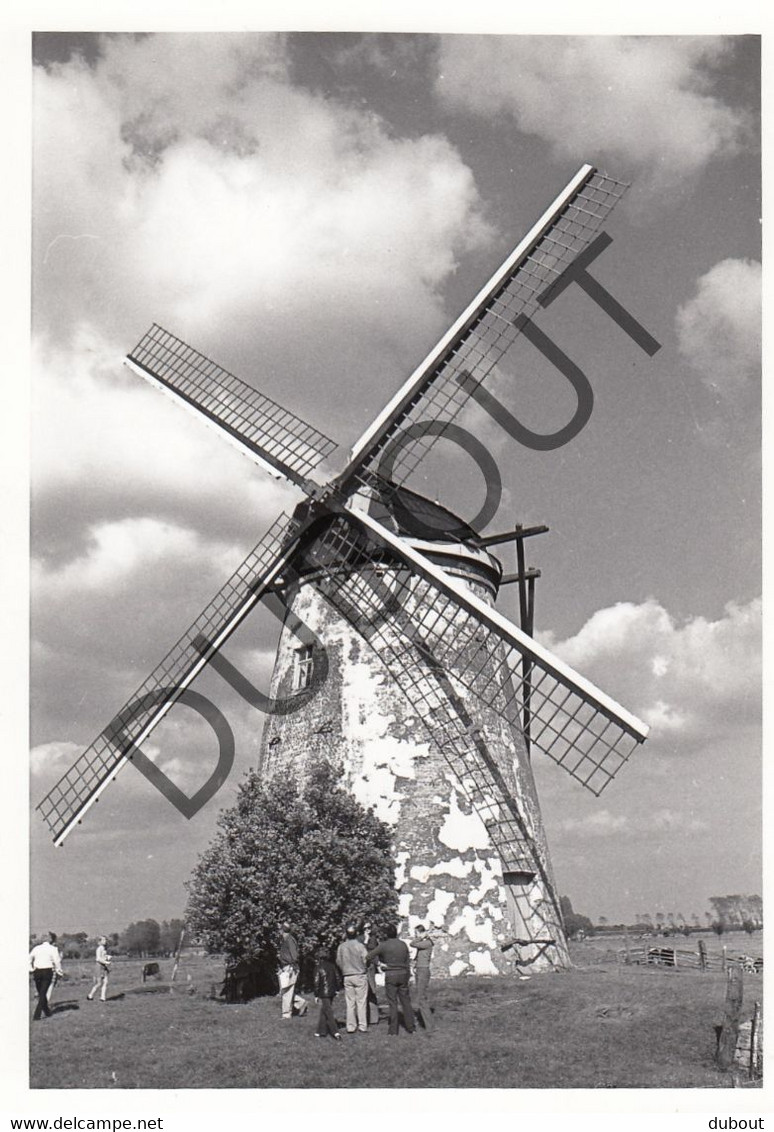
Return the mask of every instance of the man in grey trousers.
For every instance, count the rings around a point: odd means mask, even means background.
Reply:
[[[343,976],[346,1007],[346,1026],[348,1034],[357,1031],[367,1032],[368,1028],[367,1000],[368,996],[367,964],[366,960],[367,950],[359,937],[356,925],[351,924],[346,927],[346,939],[337,947],[336,962]]]

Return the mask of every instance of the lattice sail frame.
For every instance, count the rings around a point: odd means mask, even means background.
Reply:
[[[381,607],[391,612],[401,611],[411,624],[403,630],[416,646],[420,642],[435,664],[454,672],[454,681],[513,726],[521,728],[526,704],[531,718],[530,742],[598,797],[647,735],[647,728],[633,715],[486,604],[462,584],[364,512],[350,509],[331,526],[324,543],[336,564],[340,580],[351,570],[361,578],[359,593],[367,608],[373,607],[373,592],[381,593]],[[388,595],[384,575],[378,580],[386,551],[387,561],[400,564],[404,572],[392,570]],[[419,575],[423,583],[418,589],[411,575]]]
[[[37,808],[53,833],[55,844],[59,845],[131,757],[133,750],[143,742],[225,642],[253,609],[284,567],[295,549],[293,536],[297,528],[296,521],[281,513],[272,526],[208,605],[105,728],[52,788]],[[205,650],[201,643],[202,637],[210,644]]]
[[[335,442],[307,423],[156,324],[153,325],[127,357],[129,367],[163,391],[172,393],[182,402],[200,413],[274,476],[283,476],[305,488],[308,475],[337,447]]]
[[[586,165],[579,171],[400,390],[357,443],[341,481],[364,472],[378,472],[380,464],[390,453],[391,444],[406,427],[428,421],[450,425],[470,398],[469,387],[483,382],[522,333],[519,321],[536,313],[541,299],[572,261],[588,246],[629,186]],[[398,484],[405,483],[438,438],[439,433],[417,437],[394,450],[388,478]]]

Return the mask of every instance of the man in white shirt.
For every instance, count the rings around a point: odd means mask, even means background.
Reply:
[[[47,941],[42,942],[33,947],[29,957],[31,970],[35,983],[38,999],[32,1021],[39,1021],[43,1012],[48,1018],[52,1013],[47,1000],[47,992],[52,981],[54,973],[62,977],[61,957],[56,944],[57,935],[53,932],[49,932]]]

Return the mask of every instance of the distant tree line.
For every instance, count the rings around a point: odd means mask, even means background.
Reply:
[[[563,895],[560,899],[560,906],[565,933],[570,940],[592,937],[595,933],[594,925],[589,917],[574,912],[570,898]]]
[[[120,936],[120,949],[128,955],[136,955],[141,957],[154,956],[171,956],[177,949],[184,926],[183,919],[174,918],[160,924],[152,918],[131,923]]]
[[[608,933],[619,933],[626,929],[640,934],[675,935],[690,935],[696,931],[713,931],[720,936],[725,932],[743,930],[750,934],[763,928],[763,913],[762,898],[758,895],[735,895],[717,896],[709,899],[712,910],[701,916],[696,911],[687,916],[680,912],[636,912],[634,923],[610,923],[605,916],[599,916],[596,927],[588,917],[575,913],[569,898],[563,895],[560,901],[565,931],[569,939],[589,937],[597,932]]]
[[[742,929],[749,933],[762,928],[763,924],[763,913],[762,898],[758,895],[733,895],[709,897],[714,913],[713,929],[720,934],[727,929]]]
[[[63,959],[82,959],[94,956],[99,938],[84,931],[70,933],[58,933],[57,944]],[[119,951],[120,934],[116,932],[105,935],[108,941],[108,950],[114,952]],[[37,942],[41,942],[36,933],[32,933],[30,937],[30,947],[34,946]],[[44,933],[43,939],[48,939],[48,934]]]
[[[114,955],[167,957],[176,953],[185,922],[178,917],[160,924],[152,918],[131,924],[121,932],[106,933],[108,951]],[[84,931],[72,933],[59,933],[57,944],[64,959],[84,959],[94,957],[99,939]],[[30,938],[31,946],[40,941],[34,932]]]

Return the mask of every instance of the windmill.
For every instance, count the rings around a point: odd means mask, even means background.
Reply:
[[[38,806],[60,845],[127,762],[144,758],[139,748],[176,702],[186,702],[192,683],[207,665],[222,666],[221,648],[259,603],[279,594],[288,611],[275,666],[271,695],[296,696],[292,711],[270,713],[263,734],[263,764],[265,771],[304,774],[302,751],[313,749],[342,760],[352,785],[364,793],[364,747],[341,720],[351,712],[353,663],[366,690],[355,709],[359,719],[392,711],[384,736],[393,757],[406,756],[411,765],[393,773],[404,785],[395,816],[403,912],[445,929],[442,966],[447,972],[504,970],[512,947],[520,965],[563,967],[570,960],[530,762],[533,751],[541,751],[598,796],[648,733],[644,724],[532,638],[535,572],[525,568],[524,539],[548,528],[517,529],[502,536],[483,536],[470,524],[409,488],[407,482],[439,436],[465,441],[456,419],[471,397],[486,405],[486,381],[520,335],[534,333],[530,320],[549,289],[588,246],[627,187],[587,165],[582,167],[353,447],[344,469],[323,486],[311,475],[336,447],[329,438],[154,323],[125,361],[132,370],[203,417],[268,473],[296,485],[306,497],[291,516],[281,515],[200,616]],[[486,546],[515,539],[520,583],[520,627],[493,607],[503,570]],[[443,863],[436,859],[451,817],[476,834]],[[442,869],[457,879],[451,890],[436,885]]]

